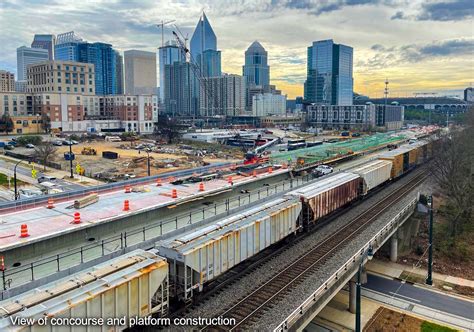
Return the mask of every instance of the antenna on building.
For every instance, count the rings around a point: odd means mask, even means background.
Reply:
[[[171,20],[167,21],[161,20],[161,23],[160,23],[156,25],[159,29],[161,26],[162,43],[162,48],[164,45],[164,26],[171,23],[177,21],[175,20]]]
[[[385,83],[384,95],[385,99],[385,108],[387,105],[387,100],[389,92],[388,85],[389,83],[388,78],[386,78]]]

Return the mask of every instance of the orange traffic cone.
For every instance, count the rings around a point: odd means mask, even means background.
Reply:
[[[80,224],[81,222],[80,214],[79,212],[75,212],[74,215],[73,225],[74,224]]]
[[[228,183],[232,185],[233,183],[233,181],[232,176],[229,176],[228,179]]]
[[[273,170],[272,171],[272,167],[269,167],[268,169],[268,173],[270,173],[271,174]]]
[[[22,238],[29,237],[28,231],[28,227],[27,224],[22,224],[21,226],[20,237]]]
[[[158,178],[156,181],[156,186],[161,186],[162,185],[161,180],[161,178]]]
[[[48,198],[47,204],[47,208],[49,209],[53,209],[54,207],[54,200],[52,198]]]
[[[172,198],[176,199],[177,197],[178,199],[177,191],[178,190],[174,189],[172,191]]]
[[[204,184],[202,181],[199,185],[199,191],[202,191],[200,192],[205,191]]]
[[[257,177],[257,173],[255,169],[253,172],[253,177]]]
[[[4,257],[2,256],[0,256],[0,271],[4,271],[5,269]]]
[[[125,193],[131,193],[131,189],[130,185],[126,185],[125,188]]]
[[[123,212],[124,211],[128,211],[130,210],[129,201],[130,200],[124,200]]]

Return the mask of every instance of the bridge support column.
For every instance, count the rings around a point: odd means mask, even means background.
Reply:
[[[354,279],[354,278],[349,281],[349,312],[353,314],[357,313],[356,312],[356,283]]]
[[[390,259],[392,262],[396,262],[398,257],[398,237],[396,232],[395,234],[393,234],[390,240]]]

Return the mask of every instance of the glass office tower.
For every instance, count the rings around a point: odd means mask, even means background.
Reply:
[[[316,41],[308,50],[307,79],[304,86],[305,90],[305,98],[308,102],[332,105],[352,105],[353,101],[353,49],[348,46],[338,44],[334,44],[333,40]]]

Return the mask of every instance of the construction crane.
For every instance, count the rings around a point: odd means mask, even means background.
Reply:
[[[203,75],[201,68],[196,62],[193,57],[185,42],[181,39],[175,31],[171,31],[175,37],[178,46],[185,54],[186,60],[189,64],[191,69],[198,80],[203,89],[205,95],[208,101],[210,100],[216,102],[215,98],[213,98],[212,87],[208,83],[208,78]],[[206,103],[206,109],[208,108],[210,103]],[[216,109],[217,109],[217,105],[214,105]]]
[[[161,27],[162,44],[161,46],[163,47],[164,45],[164,26],[171,23],[175,22],[177,20],[170,20],[166,21],[162,20],[160,21],[162,22],[156,25],[159,29]]]

